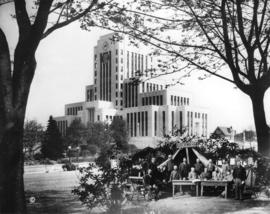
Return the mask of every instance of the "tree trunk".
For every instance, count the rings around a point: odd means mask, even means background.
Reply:
[[[264,107],[264,101],[263,103],[265,91],[262,91],[256,90],[256,93],[252,96],[250,96],[251,98],[253,109],[254,118],[257,136],[258,148],[258,152],[259,152],[265,156],[266,156],[270,157],[270,129],[268,125],[267,125],[265,112]]]
[[[25,197],[24,193],[23,170],[23,145],[22,141],[23,131],[23,118],[15,116],[12,121],[6,122],[6,126],[4,131],[2,134],[0,144],[0,173],[1,171],[0,180],[0,213],[26,213]]]

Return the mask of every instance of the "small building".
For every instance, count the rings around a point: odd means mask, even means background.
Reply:
[[[231,127],[226,127],[218,126],[215,130],[211,135],[212,138],[224,138],[231,142],[234,142],[235,135],[236,131]]]

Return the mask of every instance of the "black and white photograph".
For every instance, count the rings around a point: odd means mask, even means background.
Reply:
[[[7,214],[206,214],[270,214],[270,0],[0,0],[0,213]]]

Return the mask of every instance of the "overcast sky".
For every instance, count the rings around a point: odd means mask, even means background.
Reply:
[[[64,104],[82,101],[84,100],[84,91],[86,85],[92,84],[93,80],[93,48],[101,35],[108,33],[108,31],[98,29],[94,29],[90,32],[82,31],[79,27],[79,23],[74,23],[66,27],[55,32],[41,42],[36,54],[37,64],[36,73],[32,85],[28,102],[26,117],[28,119],[35,119],[45,125],[50,115],[57,116],[62,116],[64,113]],[[210,133],[217,126],[232,126],[238,131],[254,127],[254,123],[251,103],[248,96],[242,93],[239,89],[235,89],[233,85],[215,77],[210,78],[202,81],[192,78],[187,81],[183,89],[192,92],[194,96],[194,102],[198,105],[208,107],[210,112]],[[11,20],[10,14],[12,11],[10,6],[6,5],[0,8],[0,26],[6,33],[11,51],[14,51],[18,34],[15,20]],[[265,106],[268,122],[270,122],[270,90],[268,90],[265,97]]]

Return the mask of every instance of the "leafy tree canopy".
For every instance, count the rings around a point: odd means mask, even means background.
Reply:
[[[43,128],[44,127],[35,120],[29,120],[31,121],[26,121],[24,125],[24,131],[23,142],[24,148],[30,156],[31,157],[33,156],[33,152],[35,152],[35,150],[39,149],[39,147],[35,148],[37,145],[38,147],[38,143],[41,143],[44,133]]]
[[[45,134],[44,139],[42,142],[42,150],[41,150],[44,157],[47,158],[54,160],[55,160],[62,157],[64,149],[63,142],[62,138],[57,126],[56,121],[52,118],[54,117],[50,116]]]

